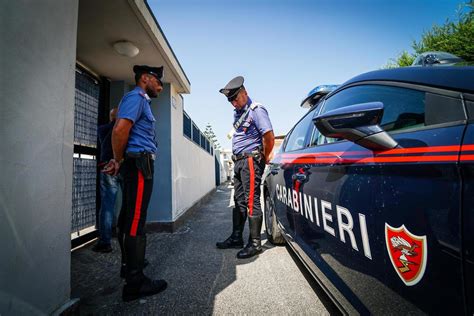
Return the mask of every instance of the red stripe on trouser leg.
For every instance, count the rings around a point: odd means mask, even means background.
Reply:
[[[252,157],[248,157],[248,162],[250,174],[250,187],[248,203],[249,214],[251,217],[253,212],[254,196],[254,191],[255,179],[254,168],[253,159]]]
[[[134,215],[131,227],[130,235],[134,237],[136,236],[138,226],[140,219],[141,212],[142,202],[144,187],[144,179],[143,175],[139,169],[138,172],[138,178],[137,191],[135,207]]]

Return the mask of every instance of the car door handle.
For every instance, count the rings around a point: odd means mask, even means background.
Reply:
[[[301,182],[306,180],[307,176],[306,174],[298,173],[296,175],[295,173],[292,177],[293,180],[296,180]]]

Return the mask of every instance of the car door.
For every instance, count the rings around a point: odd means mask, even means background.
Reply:
[[[474,235],[472,232],[474,228],[474,95],[468,95],[464,95],[465,103],[469,117],[469,122],[463,142],[460,159],[463,181],[463,214],[463,218],[464,254],[465,279],[465,284],[467,303],[467,314],[472,315],[474,312]]]
[[[463,300],[460,211],[460,174],[458,168],[458,155],[465,124],[465,117],[462,103],[453,92],[399,83],[384,82],[352,85],[336,92],[325,101],[321,113],[347,106],[372,102],[383,102],[384,110],[381,126],[399,143],[400,148],[376,152],[345,140],[329,139],[315,131],[308,148],[302,149],[294,161],[295,178],[300,181],[299,206],[295,216],[297,241],[342,295],[361,313],[438,313],[442,311],[462,312]]]
[[[316,108],[312,108],[293,128],[286,137],[280,151],[272,161],[270,165],[269,179],[270,187],[273,188],[273,199],[275,208],[275,212],[279,223],[284,232],[294,238],[296,229],[295,227],[292,194],[293,186],[295,182],[293,177],[294,169],[294,165],[282,159],[282,156],[291,155],[296,152],[301,148],[305,147],[308,132],[313,125],[312,121]]]

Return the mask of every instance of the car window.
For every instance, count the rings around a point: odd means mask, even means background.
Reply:
[[[314,124],[310,137],[310,141],[308,147],[311,147],[317,145],[318,139],[322,136],[323,136],[316,127]],[[315,113],[313,117],[318,115],[324,105],[324,100],[322,100],[317,106],[316,110],[315,108]]]
[[[363,103],[378,101],[384,103],[384,114],[380,125],[386,131],[392,131],[399,130],[421,126],[425,126],[425,92],[421,91],[398,87],[375,85],[364,85],[347,88],[332,96],[325,101],[324,107],[321,113],[325,113],[332,110],[346,106]],[[337,139],[331,138],[327,138],[320,134],[317,138],[316,142],[318,145],[337,141]]]
[[[305,143],[306,137],[309,131],[314,125],[312,120],[315,112],[314,109],[309,112],[297,123],[290,133],[285,142],[286,143],[284,152],[299,150],[305,147]]]

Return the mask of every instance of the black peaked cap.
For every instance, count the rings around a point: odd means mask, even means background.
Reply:
[[[133,72],[136,74],[141,74],[146,73],[155,76],[161,83],[163,78],[164,72],[164,68],[163,66],[157,67],[153,67],[145,65],[134,65],[133,68]]]

